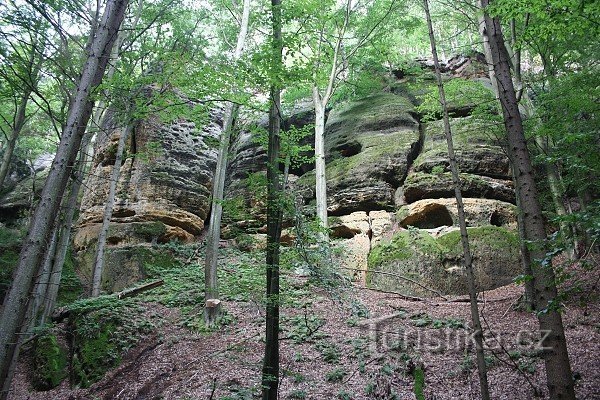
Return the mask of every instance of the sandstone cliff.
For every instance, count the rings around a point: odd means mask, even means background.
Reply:
[[[456,238],[457,217],[447,160],[442,125],[435,115],[424,118],[420,97],[435,88],[426,72],[424,79],[407,76],[395,81],[388,90],[336,107],[329,113],[326,126],[328,205],[332,235],[345,249],[343,263],[356,270],[356,278],[378,288],[425,296],[438,292],[459,294],[465,292],[460,265],[460,245]],[[191,122],[179,119],[167,125],[151,119],[138,123],[128,146],[129,156],[122,165],[116,205],[111,224],[105,290],[115,290],[144,275],[144,264],[152,261],[151,243],[176,239],[188,243],[198,238],[208,218],[211,183],[216,154],[214,143],[220,132],[218,122],[210,122],[200,130]],[[502,149],[502,141],[486,124],[470,116],[480,100],[466,94],[452,106],[456,147],[463,180],[463,191],[473,243],[475,264],[480,288],[490,289],[510,282],[519,270],[514,197],[508,160]],[[259,235],[264,232],[264,201],[256,193],[256,183],[265,171],[266,153],[249,132],[241,132],[232,143],[226,191],[227,202],[236,206],[239,212],[224,216],[224,234],[232,236],[239,231]],[[89,271],[95,240],[102,218],[103,206],[108,188],[107,182],[120,129],[114,127],[97,141],[91,176],[88,181],[74,243],[83,271]],[[310,213],[314,195],[314,173],[309,162],[293,169],[290,181],[304,211]],[[447,78],[467,78],[488,92],[484,66],[474,59],[462,57],[447,65]],[[312,124],[312,111],[306,107],[292,112],[283,125],[302,127]],[[396,279],[394,275],[405,276],[408,280]],[[287,240],[293,239],[293,232],[288,232]]]

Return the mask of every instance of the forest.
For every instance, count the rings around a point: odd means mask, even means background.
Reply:
[[[0,400],[41,399],[534,399],[598,399],[600,389],[600,2],[592,0],[47,0],[3,0],[0,9]]]

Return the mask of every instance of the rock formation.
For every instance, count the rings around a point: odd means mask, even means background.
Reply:
[[[144,264],[153,258],[151,250],[143,248],[157,242],[165,243],[175,239],[188,244],[201,235],[209,212],[213,177],[217,153],[215,146],[221,130],[217,115],[213,114],[210,121],[200,129],[192,122],[180,119],[165,123],[156,118],[150,118],[137,123],[127,145],[126,151],[127,155],[122,165],[116,194],[115,205],[107,240],[108,246],[105,265],[104,288],[110,291],[119,290],[144,277]],[[81,206],[81,212],[73,242],[73,248],[77,253],[82,276],[90,277],[96,240],[101,227],[108,187],[108,180],[114,165],[117,142],[123,129],[109,119],[104,134],[99,134],[94,147],[94,155]]]
[[[456,208],[448,165],[443,127],[435,112],[426,114],[419,106],[423,95],[435,90],[430,79],[420,80],[397,73],[402,78],[392,83],[387,90],[337,107],[329,112],[326,127],[326,167],[331,235],[338,245],[346,248],[343,261],[347,268],[355,269],[356,279],[378,288],[422,296],[465,293],[460,264],[460,244],[458,240]],[[116,206],[111,225],[106,290],[117,290],[128,281],[141,277],[153,242],[164,242],[175,239],[189,243],[201,234],[210,209],[209,198],[216,151],[212,145],[221,131],[217,122],[211,122],[200,131],[192,122],[177,120],[166,124],[152,118],[138,123],[128,146],[128,156],[121,169]],[[479,119],[471,116],[480,100],[471,96],[472,90],[451,104],[455,145],[461,170],[467,217],[480,289],[490,289],[510,282],[519,269],[514,196],[508,160],[502,149],[502,141]],[[264,236],[264,192],[265,152],[249,131],[238,134],[233,141],[227,183],[223,233],[227,238],[241,232]],[[88,181],[74,245],[82,264],[89,268],[95,239],[100,226],[108,185],[106,181],[114,160],[114,150],[121,130],[114,127],[97,141],[91,176]],[[307,163],[291,168],[290,184],[302,210],[310,214],[314,195],[314,165]],[[472,57],[452,59],[446,67],[448,76],[468,78],[480,93],[491,95],[485,77],[485,66]],[[305,105],[289,113],[283,124],[285,128],[311,125],[314,113]],[[293,241],[293,231],[284,232],[284,240]],[[145,256],[137,256],[141,247]]]

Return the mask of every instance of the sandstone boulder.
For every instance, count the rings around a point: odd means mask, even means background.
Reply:
[[[460,232],[455,229],[436,238],[424,230],[411,229],[398,231],[392,239],[373,248],[369,256],[369,271],[367,275],[367,283],[377,289],[397,291],[407,295],[434,297],[439,293],[446,295],[462,295],[467,294],[466,280],[461,262],[462,248],[460,241]],[[484,226],[468,228],[477,286],[478,290],[490,290],[510,283],[520,272],[518,235],[514,231],[503,227]],[[394,275],[381,274],[377,271],[390,273]]]
[[[144,121],[137,125],[127,145],[127,157],[122,165],[117,189],[112,223],[123,223],[159,221],[169,227],[182,229],[181,235],[190,240],[201,233],[210,207],[209,201],[217,153],[214,147],[220,133],[220,128],[217,122],[210,123],[202,129],[198,129],[193,122],[178,120],[165,124],[153,118]],[[96,142],[92,169],[86,184],[87,189],[82,200],[81,213],[78,223],[79,228],[101,223],[109,187],[109,178],[114,162],[114,153],[122,129],[113,128],[108,135],[100,135]]]
[[[458,214],[456,202],[455,198],[443,198],[439,199],[430,199],[420,200],[409,205],[401,207],[397,213],[398,225],[405,228],[411,226],[422,229],[432,229],[445,226],[458,226]],[[463,198],[463,202],[467,226],[480,226],[489,225],[500,226],[513,229],[516,229],[516,207],[512,204],[496,200],[472,198]]]

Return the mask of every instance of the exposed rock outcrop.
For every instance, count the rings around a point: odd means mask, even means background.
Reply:
[[[384,91],[339,106],[329,112],[325,128],[326,168],[331,237],[344,249],[342,260],[346,268],[356,269],[356,279],[376,287],[429,296],[436,292],[460,294],[465,292],[459,260],[460,246],[456,239],[457,213],[446,153],[446,144],[441,121],[423,122],[422,96],[436,89],[431,79],[416,80],[403,74]],[[128,146],[130,155],[123,164],[109,238],[115,267],[131,269],[131,276],[143,276],[143,260],[132,256],[137,248],[174,239],[189,243],[202,232],[209,210],[209,202],[216,151],[211,145],[218,137],[221,129],[216,122],[209,123],[201,132],[192,122],[181,120],[167,124],[151,119],[138,124]],[[470,78],[467,91],[451,103],[455,146],[461,174],[468,224],[471,228],[479,288],[489,289],[509,282],[518,271],[518,248],[516,244],[514,194],[508,160],[502,149],[502,142],[485,124],[470,116],[480,100],[477,96],[489,93],[485,66],[475,57],[458,57],[447,64],[448,77]],[[266,152],[251,129],[237,134],[231,146],[225,193],[223,235],[243,245],[241,233],[253,235],[264,243],[266,200]],[[83,260],[88,259],[100,226],[108,185],[106,180],[109,175],[120,130],[114,129],[96,144],[93,170],[84,199],[75,245]],[[314,163],[305,160],[302,164],[291,166],[289,188],[298,200],[299,209],[311,216],[314,203]],[[283,128],[301,128],[313,124],[314,114],[308,102],[289,112],[283,123]],[[284,231],[284,241],[291,244],[296,235],[292,228]],[[390,279],[393,274],[404,275],[409,279]],[[302,143],[313,143],[310,134]],[[109,289],[115,289],[122,284],[120,280]],[[427,118],[439,118],[434,111]],[[377,269],[390,273],[377,275]],[[429,286],[434,292],[421,289]],[[257,126],[265,128],[264,121]]]
[[[136,125],[126,147],[127,156],[122,164],[116,194],[115,204],[107,241],[108,248],[105,263],[105,290],[118,290],[143,276],[143,262],[134,257],[127,258],[134,250],[123,252],[122,246],[131,246],[178,240],[182,242],[191,242],[202,233],[209,211],[213,177],[217,153],[215,146],[221,131],[217,114],[213,114],[210,122],[199,129],[193,122],[177,119],[167,124],[156,118],[149,118]],[[101,227],[105,203],[109,188],[108,181],[113,167],[116,146],[123,129],[110,120],[105,135],[100,134],[95,143],[93,162],[82,201],[81,212],[73,242],[79,258],[81,275],[89,276],[97,237]],[[110,284],[108,277],[120,275],[125,276],[119,284]]]
[[[435,237],[426,230],[399,230],[392,239],[373,249],[369,256],[369,265],[368,282],[375,287],[385,290],[401,291],[403,294],[429,297],[444,294],[458,295],[468,293],[464,269],[461,264],[462,252],[459,230],[454,229]],[[478,290],[488,290],[511,283],[514,277],[520,273],[518,236],[515,231],[501,227],[484,226],[468,228],[469,237],[477,286]]]

